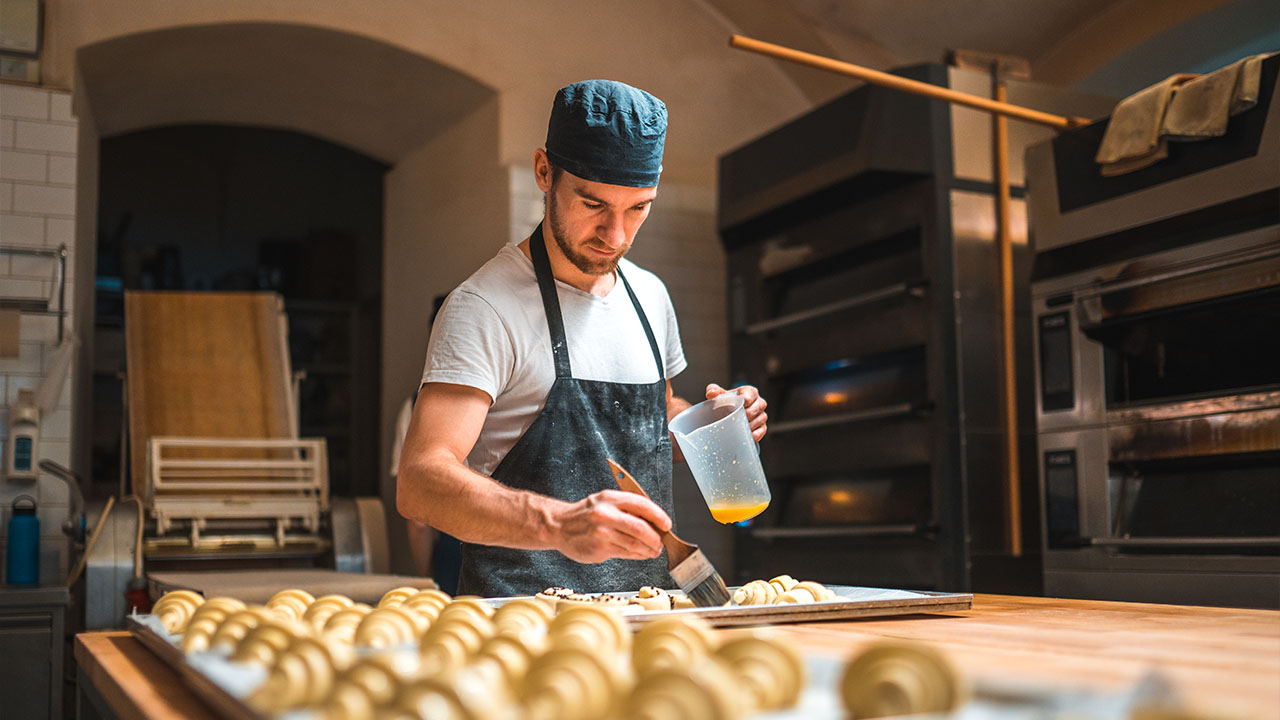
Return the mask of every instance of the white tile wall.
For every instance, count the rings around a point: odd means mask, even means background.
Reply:
[[[13,213],[34,214],[48,216],[75,216],[75,188],[21,183],[15,183],[13,190]]]
[[[61,124],[48,121],[40,122],[24,120],[15,120],[15,148],[74,154],[76,150],[77,137],[75,124]]]
[[[48,120],[50,104],[49,98],[51,93],[42,89],[11,85],[0,84],[0,112],[9,117]]]
[[[76,171],[76,120],[71,114],[70,93],[29,87],[0,84],[0,203],[0,246],[53,249],[64,245],[74,254]],[[0,528],[6,528],[12,502],[17,495],[28,494],[36,498],[41,529],[41,583],[55,583],[67,573],[68,543],[60,531],[69,500],[64,483],[44,474],[36,482],[0,478]],[[25,315],[20,320],[19,358],[0,358],[0,440],[7,451],[9,405],[15,401],[19,388],[37,388],[49,365],[57,342],[57,317]],[[47,298],[52,294],[53,260],[0,253],[0,297]],[[41,417],[40,456],[70,466],[71,402],[67,380],[57,407]],[[3,561],[5,534],[0,531],[0,565]],[[68,282],[66,297],[73,297],[73,289]],[[68,258],[68,269],[74,265],[73,258]]]
[[[61,218],[47,217],[45,221],[45,247],[54,248],[65,246],[70,249],[74,247],[75,235],[75,223],[74,218]],[[71,272],[73,265],[68,259],[68,276]]]
[[[34,153],[11,150],[2,150],[0,154],[0,178],[16,181],[46,182],[48,173],[48,156],[42,153]]]
[[[34,216],[2,215],[0,219],[0,236],[4,245],[43,246],[46,233],[46,221],[44,217]],[[0,259],[0,270],[6,270],[12,257],[3,255]]]
[[[50,112],[49,119],[55,121],[71,123],[75,123],[76,119],[72,114],[72,108],[71,95],[68,93],[50,93]]]
[[[76,181],[76,160],[75,156],[59,155],[49,155],[47,159],[48,163],[48,183],[55,184],[74,185]]]

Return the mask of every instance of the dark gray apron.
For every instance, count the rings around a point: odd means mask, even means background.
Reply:
[[[655,337],[641,306],[619,267],[618,275],[640,319],[656,363],[658,378],[654,383],[634,384],[586,380],[572,377],[568,347],[555,284],[540,224],[531,235],[530,250],[550,332],[556,377],[541,413],[498,465],[491,477],[507,486],[574,502],[603,489],[617,489],[605,460],[609,457],[631,472],[656,504],[673,516],[671,480],[671,443],[667,424],[665,370]],[[672,586],[664,555],[645,561],[615,559],[596,564],[579,564],[557,551],[530,551],[463,542],[459,593],[491,597],[534,594],[550,586],[568,586],[581,592],[632,591],[644,585]]]

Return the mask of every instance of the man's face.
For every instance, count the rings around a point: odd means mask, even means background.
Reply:
[[[556,172],[548,191],[548,217],[551,233],[561,251],[579,271],[589,275],[598,276],[612,273],[620,260],[630,248],[636,233],[648,215],[651,204],[657,194],[656,188],[634,188],[587,181],[566,172]]]

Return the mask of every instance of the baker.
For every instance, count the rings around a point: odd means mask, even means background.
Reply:
[[[460,538],[463,558],[458,592],[488,596],[531,594],[555,583],[591,592],[670,585],[658,531],[671,528],[673,447],[666,422],[690,404],[672,393],[670,379],[686,367],[674,310],[663,282],[625,258],[657,195],[667,123],[666,106],[651,94],[619,82],[592,79],[561,88],[554,97],[545,148],[533,152],[535,180],[545,195],[544,220],[518,245],[508,244],[449,295],[434,323],[421,385],[403,449],[397,483],[397,507],[404,516]],[[766,403],[753,386],[738,387],[756,440],[766,433]],[[617,490],[604,459],[611,458],[630,471],[653,500]],[[726,391],[712,383],[704,391],[709,399]]]

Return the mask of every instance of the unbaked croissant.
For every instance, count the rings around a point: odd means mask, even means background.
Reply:
[[[554,612],[548,604],[542,601],[528,598],[520,598],[506,602],[496,610],[493,619],[499,634],[510,634],[517,635],[529,629],[540,628],[544,630],[554,615]]]
[[[283,589],[271,597],[266,604],[267,607],[286,617],[293,619],[301,619],[309,605],[315,601],[315,597],[303,589]]]
[[[735,590],[733,596],[734,603],[738,605],[759,605],[770,604],[780,595],[777,588],[772,582],[756,579]]]
[[[659,669],[688,667],[695,659],[709,654],[716,644],[716,639],[706,621],[696,616],[670,616],[649,622],[635,633],[632,650],[632,664],[638,676],[645,676]]]
[[[204,603],[204,598],[200,594],[187,590],[175,590],[165,594],[155,603],[152,609],[152,614],[158,618],[166,631],[176,634],[182,630],[199,606]]]
[[[632,639],[631,632],[619,613],[590,604],[572,606],[561,609],[548,628],[548,635],[553,647],[578,647],[589,651],[613,655],[629,653]]]
[[[417,594],[421,590],[418,588],[405,586],[395,588],[384,593],[375,607],[379,608],[402,605],[407,598]]]
[[[796,703],[806,683],[805,667],[802,658],[791,646],[771,635],[758,631],[745,631],[732,636],[715,650],[716,655],[728,662],[742,687],[746,689],[751,698],[753,711],[772,711],[790,707]]]
[[[631,686],[632,680],[625,665],[615,662],[617,656],[597,649],[558,646],[542,655],[526,676],[521,697],[525,717],[529,720],[589,720],[612,717],[619,701]],[[596,610],[602,614],[613,615],[607,611]]]
[[[341,610],[351,607],[354,603],[350,598],[343,595],[329,594],[318,598],[307,607],[303,614],[302,619],[318,631],[323,630],[326,622],[332,615]]]
[[[735,679],[731,668],[722,660],[714,656],[701,657],[689,667],[680,669],[670,668],[661,669],[641,678],[627,700],[625,717],[634,720],[737,720],[747,714],[748,707],[735,687]]]
[[[886,641],[870,646],[847,665],[840,681],[841,696],[847,710],[856,718],[868,718],[919,713],[946,713],[961,705],[967,693],[960,677],[943,655],[933,648],[924,644],[899,641]]]

